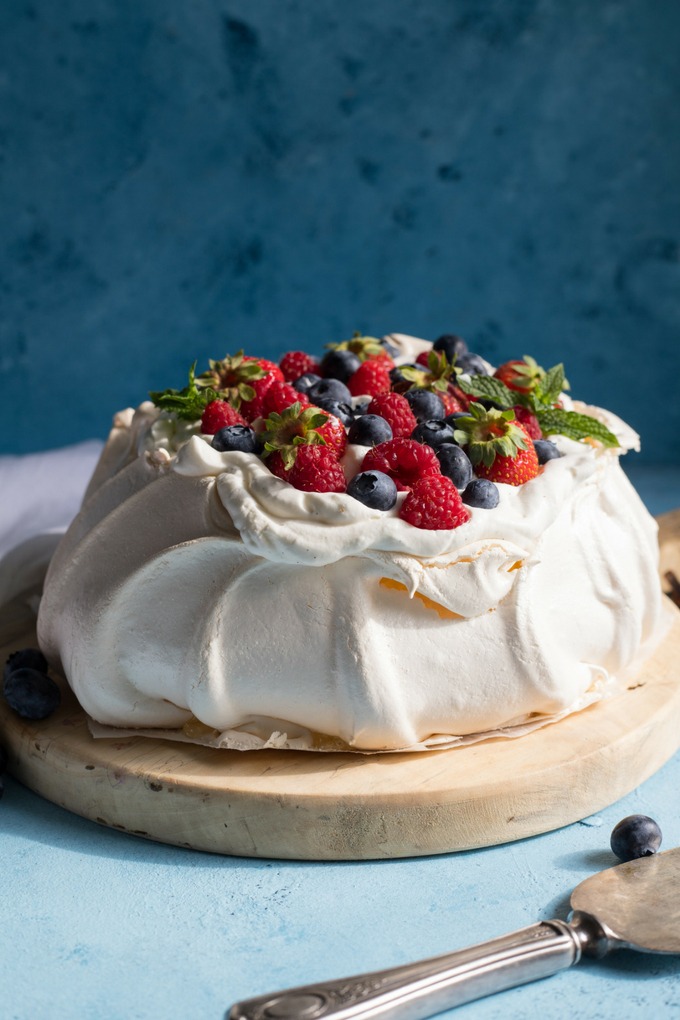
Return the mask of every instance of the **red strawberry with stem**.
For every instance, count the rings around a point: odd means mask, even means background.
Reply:
[[[245,355],[242,350],[235,355],[217,361],[209,360],[209,369],[196,379],[196,384],[200,389],[209,387],[238,410],[247,421],[252,421],[262,413],[262,402],[264,395],[271,384],[276,381],[284,381],[283,373],[279,367],[269,360]]]
[[[266,420],[262,436],[264,447],[264,457],[269,459],[272,454],[279,454],[284,472],[289,472],[293,466],[299,449],[304,446],[315,445],[327,447],[336,461],[342,453],[346,444],[346,434],[345,429],[340,420],[316,407],[303,408],[300,402],[296,402],[280,412],[272,412]],[[279,461],[277,457],[273,462],[277,469]]]
[[[524,356],[523,360],[511,360],[499,366],[494,372],[494,376],[502,382],[509,389],[524,394],[530,394],[543,379],[546,373],[531,356]]]
[[[524,426],[515,418],[514,411],[509,409],[503,411],[493,408],[487,411],[480,403],[471,403],[467,416],[456,419],[456,439],[463,445],[477,476],[512,485],[522,485],[537,475],[539,466],[535,448]]]

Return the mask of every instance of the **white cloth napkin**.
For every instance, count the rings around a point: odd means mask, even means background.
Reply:
[[[78,511],[82,497],[103,445],[100,441],[92,440],[65,448],[21,456],[0,456],[0,602],[0,606],[26,588],[39,583],[60,536]]]

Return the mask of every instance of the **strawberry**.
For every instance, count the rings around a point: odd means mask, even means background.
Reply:
[[[201,374],[196,380],[196,385],[200,388],[211,388],[218,396],[232,404],[249,423],[262,414],[262,402],[265,392],[274,381],[284,381],[283,373],[279,367],[269,360],[244,355],[240,350],[236,355],[226,357],[219,361],[209,360],[209,370]]]
[[[485,409],[480,403],[471,403],[467,416],[455,420],[456,439],[465,445],[465,450],[478,477],[513,485],[521,485],[538,474],[538,459],[531,439],[523,424],[517,421],[512,410]]]
[[[270,384],[264,395],[262,400],[261,417],[267,417],[273,412],[279,413],[296,402],[300,403],[302,407],[307,407],[310,403],[308,398],[296,390],[291,384],[276,380]]]
[[[280,477],[279,458],[286,472],[290,471],[300,450],[306,445],[319,445],[327,448],[336,461],[344,451],[347,440],[344,425],[334,416],[315,407],[303,407],[299,401],[278,412],[272,412],[266,420],[262,436],[264,447],[264,455],[272,471]],[[274,454],[280,454],[280,458],[275,457]]]
[[[335,344],[328,344],[330,351],[349,351],[357,356],[362,363],[367,360],[383,360],[389,364],[389,368],[394,368],[394,362],[382,343],[378,338],[355,333],[350,340]]]
[[[399,517],[414,526],[422,529],[435,530],[453,529],[469,521],[471,515],[463,503],[461,497],[452,481],[448,477],[434,475],[424,477],[414,482],[399,511]]]
[[[279,366],[284,378],[288,382],[294,382],[295,380],[308,373],[320,374],[319,372],[320,364],[318,360],[305,352],[299,351],[289,351],[284,354],[279,362]]]
[[[523,425],[527,433],[532,440],[542,438],[542,433],[538,418],[530,410],[518,405],[513,407],[513,411],[518,422]]]
[[[448,415],[464,411],[466,408],[456,397],[453,392],[449,391],[454,387],[450,387],[446,392],[435,391],[442,401],[443,401],[446,415]]]
[[[430,350],[426,350],[419,353],[416,359],[416,364],[421,366],[426,369],[428,368],[428,359],[430,354]]]
[[[327,445],[335,450],[336,457],[341,457],[345,451],[347,443],[347,431],[343,423],[334,415],[329,412],[321,411],[317,408],[317,412],[325,414],[328,419],[326,423],[318,428],[318,433],[325,441]]]
[[[288,481],[297,489],[309,492],[331,492],[344,493],[346,489],[346,479],[342,468],[333,449],[327,446],[311,445],[305,445],[298,448],[294,464],[288,472]]]
[[[240,413],[225,400],[216,399],[208,403],[201,418],[201,433],[208,435],[215,435],[221,428],[237,424],[242,425],[247,425],[246,421]]]
[[[366,453],[361,467],[361,471],[376,470],[381,471],[393,478],[399,491],[406,491],[419,479],[428,476],[441,474],[439,461],[435,452],[431,447],[407,438],[394,438],[376,446]]]
[[[524,394],[528,394],[532,392],[545,376],[545,372],[532,357],[526,356],[521,360],[512,360],[502,364],[495,370],[494,375],[509,389]]]
[[[349,390],[353,396],[367,395],[372,397],[382,393],[389,392],[391,386],[390,371],[393,366],[390,358],[373,358],[363,362],[350,378],[348,384]]]
[[[409,437],[418,423],[406,398],[400,394],[392,392],[376,395],[368,406],[367,413],[377,415],[385,419],[391,427],[394,438]]]

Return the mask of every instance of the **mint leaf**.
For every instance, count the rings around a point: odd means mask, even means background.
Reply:
[[[218,397],[217,393],[211,388],[199,390],[196,384],[195,377],[196,362],[189,368],[189,383],[183,390],[169,389],[162,391],[153,391],[149,393],[151,401],[162,410],[173,413],[180,419],[195,421],[201,418],[206,405]]]
[[[588,415],[556,408],[535,411],[543,435],[560,434],[575,440],[590,438],[598,440],[606,447],[619,447],[619,442],[615,435],[603,424],[596,419]]]
[[[503,408],[510,408],[519,403],[519,394],[511,390],[500,380],[492,376],[475,375],[467,379],[459,375],[456,382],[463,392],[474,397],[491,400]]]
[[[558,364],[549,369],[534,390],[534,395],[535,399],[534,406],[540,409],[542,406],[554,404],[564,390],[570,387],[565,377],[563,364]]]

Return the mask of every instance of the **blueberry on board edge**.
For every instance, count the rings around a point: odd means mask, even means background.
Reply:
[[[644,857],[653,856],[658,851],[662,841],[662,835],[659,825],[650,817],[638,814],[629,816],[617,823],[612,831],[610,842],[611,848],[616,857],[623,862],[629,861]]]
[[[384,511],[390,510],[396,504],[397,492],[396,485],[393,479],[385,473],[375,470],[370,470],[358,473],[350,482],[346,490],[348,494],[369,508]]]
[[[60,691],[56,683],[44,673],[27,667],[23,667],[11,672],[4,682],[4,695],[7,702],[13,710],[23,718],[34,720],[43,719],[52,714],[59,704],[61,698]]]
[[[460,369],[465,373],[469,375],[488,375],[489,373],[482,358],[478,355],[474,353],[461,354],[456,363],[456,368]]]
[[[384,418],[373,414],[365,414],[357,418],[350,426],[347,437],[349,443],[365,446],[374,446],[392,439],[393,433],[391,426]]]
[[[432,346],[434,350],[445,354],[448,361],[451,362],[455,359],[463,355],[468,353],[468,347],[466,342],[459,336],[452,334],[444,334],[437,339]]]
[[[414,415],[419,423],[429,420],[438,419],[443,419],[445,414],[445,409],[442,399],[435,393],[429,390],[416,388],[405,392],[404,397],[408,402]]]
[[[308,372],[294,380],[292,384],[295,389],[300,393],[307,394],[312,385],[313,385],[321,380],[321,376],[312,372]]]
[[[461,497],[463,502],[470,506],[482,509],[493,509],[499,504],[499,490],[495,483],[487,479],[473,479],[467,486],[463,492]]]
[[[555,443],[549,440],[541,439],[532,441],[536,452],[539,465],[543,465],[550,460],[560,458],[562,455]]]
[[[4,680],[6,680],[10,673],[18,669],[26,667],[41,672],[46,672],[48,667],[47,661],[43,654],[36,648],[24,648],[9,655],[4,667]]]
[[[251,427],[237,424],[220,428],[214,435],[211,446],[219,452],[231,452],[258,453],[261,447],[259,438]]]
[[[436,448],[436,454],[439,461],[442,474],[450,479],[459,490],[464,490],[470,483],[473,477],[473,470],[472,465],[466,453],[457,445],[450,443],[446,443]]]
[[[361,363],[360,358],[355,354],[348,350],[330,350],[323,358],[321,362],[321,372],[325,378],[338,380],[344,383],[350,378],[359,367]]]
[[[326,378],[320,380],[312,385],[307,392],[307,396],[314,404],[320,399],[331,399],[343,403],[351,404],[352,396],[348,388],[345,383],[336,378]]]
[[[446,443],[455,443],[454,430],[452,426],[448,424],[442,419],[432,419],[419,423],[412,432],[410,438],[422,444],[428,445],[434,448]]]
[[[316,406],[338,418],[345,426],[350,426],[354,420],[354,412],[350,403],[342,402],[332,398],[326,397],[321,397],[316,400]]]

